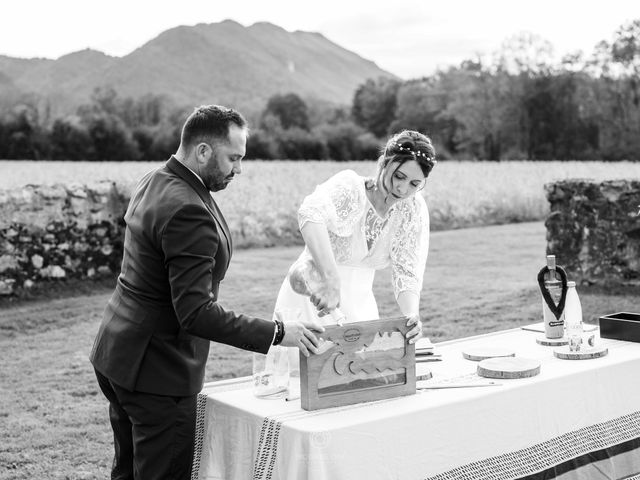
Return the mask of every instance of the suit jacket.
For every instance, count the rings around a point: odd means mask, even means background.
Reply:
[[[185,396],[197,393],[202,388],[210,341],[220,342],[247,350],[266,353],[272,341],[275,327],[274,322],[225,311],[217,302],[219,283],[224,278],[231,256],[231,239],[225,220],[206,187],[188,168],[172,157],[165,165],[142,178],[131,198],[125,217],[126,225],[122,266],[115,290],[106,307],[90,357],[93,366],[101,373],[128,390],[175,396]]]

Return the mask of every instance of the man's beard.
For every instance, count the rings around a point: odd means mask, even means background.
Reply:
[[[224,176],[221,170],[216,165],[211,173],[205,177],[200,176],[210,192],[216,192],[225,189],[230,182],[234,176],[233,172],[226,176]]]
[[[223,178],[221,175],[216,175],[214,176],[206,182],[208,189],[213,192],[219,191],[225,189],[231,181],[235,175],[231,174]]]

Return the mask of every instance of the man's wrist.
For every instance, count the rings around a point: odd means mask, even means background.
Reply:
[[[279,345],[282,341],[284,337],[285,329],[284,324],[281,320],[277,319],[274,319],[275,325],[275,330],[274,337],[272,345],[277,346],[275,345]]]

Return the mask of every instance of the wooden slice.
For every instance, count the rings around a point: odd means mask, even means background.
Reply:
[[[569,344],[567,337],[553,338],[548,338],[544,335],[536,338],[536,342],[541,345],[546,346],[560,346]]]
[[[517,357],[497,357],[480,361],[477,368],[477,374],[482,377],[507,379],[532,377],[540,373],[540,361],[532,359]]]
[[[424,337],[420,339],[415,343],[415,353],[418,357],[418,355],[426,355],[433,354],[434,350],[434,346],[431,342],[429,338]]]
[[[431,370],[427,369],[417,368],[416,371],[416,379],[417,381],[424,380],[428,380],[432,378],[433,376]]]
[[[507,348],[495,347],[470,347],[463,350],[462,352],[463,358],[474,361],[481,361],[489,358],[502,357],[514,357],[516,353],[512,350]]]
[[[585,348],[583,345],[579,351],[570,351],[569,345],[554,349],[554,356],[561,359],[574,360],[581,360],[597,358],[605,356],[608,354],[608,349],[603,346],[586,346]]]

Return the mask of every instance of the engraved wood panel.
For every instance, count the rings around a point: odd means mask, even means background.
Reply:
[[[313,355],[307,358],[300,353],[300,371],[301,405],[304,410],[313,410],[415,394],[416,390],[415,345],[407,342],[404,336],[408,330],[406,316],[352,323],[346,323],[341,326],[334,325],[325,327],[325,332],[320,335],[325,341],[333,344],[321,354]]]

